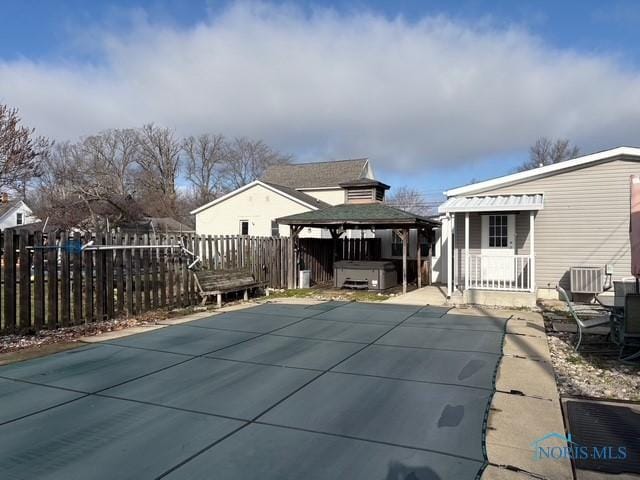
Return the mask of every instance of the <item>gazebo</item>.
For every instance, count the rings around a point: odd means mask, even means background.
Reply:
[[[421,287],[420,266],[421,262],[420,239],[421,235],[433,242],[434,235],[433,228],[441,224],[437,221],[407,212],[383,203],[385,190],[389,189],[388,185],[378,181],[369,179],[360,179],[339,184],[345,191],[345,203],[338,205],[292,215],[276,219],[278,224],[289,225],[291,240],[289,244],[288,265],[288,288],[295,288],[296,258],[296,241],[303,228],[310,227],[328,229],[334,242],[348,230],[393,230],[402,239],[402,277],[403,293],[407,292],[407,261],[409,241],[409,230],[417,229],[416,258],[418,267],[417,284]]]

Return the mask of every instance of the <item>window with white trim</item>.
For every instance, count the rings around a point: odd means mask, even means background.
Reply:
[[[271,236],[274,237],[279,237],[280,235],[279,226],[276,220],[272,220],[271,223]]]
[[[24,220],[24,217],[23,213],[19,212],[17,213],[16,214],[16,225],[22,225]]]
[[[508,246],[508,215],[489,215],[489,224],[488,239],[490,248],[502,248]]]

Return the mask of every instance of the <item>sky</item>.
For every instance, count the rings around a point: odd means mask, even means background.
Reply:
[[[255,2],[161,0],[157,1],[0,0],[4,20],[0,35],[0,102],[19,108],[25,123],[55,140],[71,140],[109,128],[133,127],[152,122],[175,129],[177,135],[211,133],[258,138],[301,161],[370,157],[378,178],[393,186],[410,185],[433,199],[449,188],[511,172],[528,157],[528,148],[541,136],[571,139],[584,154],[621,145],[640,146],[640,46],[636,32],[640,16],[640,1],[459,1]]]

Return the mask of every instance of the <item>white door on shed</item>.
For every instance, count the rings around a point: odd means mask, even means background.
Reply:
[[[515,248],[515,214],[490,214],[481,216],[482,220],[481,259],[482,276],[484,280],[503,282],[512,282],[515,278],[515,266],[514,262]]]

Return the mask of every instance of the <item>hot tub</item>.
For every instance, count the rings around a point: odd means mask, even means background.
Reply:
[[[397,276],[395,265],[390,261],[350,261],[342,260],[334,263],[334,286],[337,288],[347,288],[377,290],[385,290],[397,285]]]

